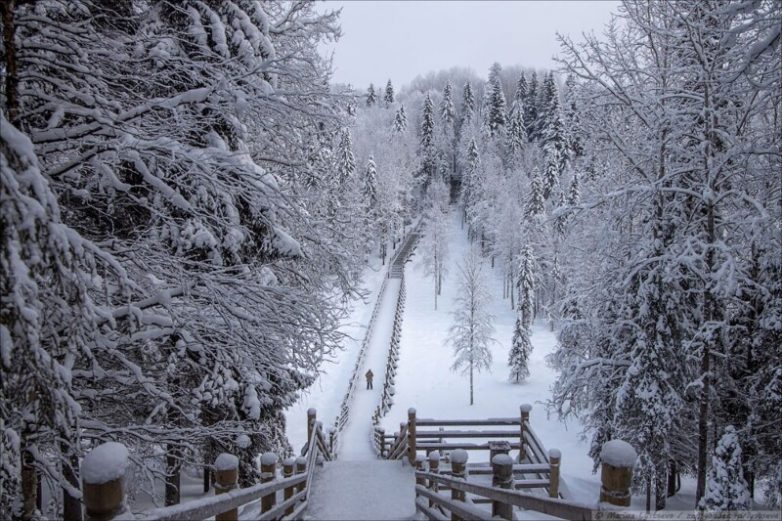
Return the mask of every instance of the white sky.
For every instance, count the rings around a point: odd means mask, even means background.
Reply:
[[[397,90],[419,75],[455,66],[471,68],[481,76],[485,76],[490,65],[496,61],[505,66],[516,65],[539,68],[554,68],[552,56],[559,51],[555,32],[569,35],[577,40],[582,32],[601,32],[619,3],[614,0],[586,1],[327,1],[320,9],[342,9],[341,22],[343,36],[337,44],[329,46],[327,52],[334,51],[335,82],[352,84],[362,90],[371,82],[383,85],[389,77]]]

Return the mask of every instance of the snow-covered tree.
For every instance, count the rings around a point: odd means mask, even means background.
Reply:
[[[377,168],[373,156],[370,156],[366,164],[361,194],[365,207],[369,214],[377,205],[378,196],[377,193]]]
[[[527,246],[522,251],[519,258],[519,270],[517,282],[518,291],[517,308],[517,316],[515,324],[511,349],[509,353],[508,365],[511,369],[510,378],[516,383],[523,381],[529,375],[528,360],[533,347],[530,341],[530,332],[534,311],[535,292],[534,275],[535,277],[534,259],[531,248]]]
[[[431,185],[428,195],[428,202],[424,217],[424,232],[421,247],[423,262],[426,274],[432,277],[434,289],[434,308],[437,309],[438,297],[441,293],[443,277],[446,273],[446,263],[449,252],[449,198],[448,187],[442,179],[436,179]]]
[[[711,467],[708,472],[706,492],[700,503],[700,508],[712,512],[719,512],[743,510],[749,510],[751,506],[751,500],[747,484],[743,476],[742,455],[735,427],[728,425],[714,450]]]
[[[539,112],[538,105],[538,86],[537,73],[533,71],[526,91],[526,95],[523,101],[524,115],[524,120],[526,127],[528,139],[535,142],[540,136],[540,131],[538,123]]]
[[[367,90],[366,100],[366,104],[369,108],[377,104],[377,95],[374,86],[371,82]]]
[[[427,93],[422,110],[421,119],[419,156],[420,164],[418,175],[423,194],[425,195],[428,188],[435,176],[437,171],[437,156],[435,144],[435,129],[434,108],[431,96]]]
[[[337,186],[340,191],[344,190],[349,186],[352,181],[356,166],[355,157],[353,153],[352,137],[349,127],[344,127],[340,133],[340,138],[337,150],[336,165],[337,163]]]
[[[475,109],[475,99],[471,84],[468,81],[463,87],[461,112],[460,133],[463,133],[465,128],[473,122]]]
[[[530,191],[526,210],[527,216],[535,216],[543,213],[545,201],[544,192],[544,188],[540,173],[537,167],[533,167],[530,177],[531,178]]]
[[[400,134],[406,131],[407,127],[407,119],[404,107],[404,105],[400,105],[400,106],[396,113],[394,118],[393,129],[394,133]]]
[[[394,89],[390,79],[389,79],[386,84],[384,96],[384,100],[386,108],[390,107],[394,103],[395,97],[394,93]]]
[[[492,356],[489,346],[495,341],[492,336],[494,330],[493,321],[494,317],[489,313],[487,308],[491,298],[483,270],[481,257],[475,250],[471,250],[459,267],[459,277],[458,292],[453,313],[454,323],[449,331],[448,341],[453,349],[455,358],[452,370],[460,370],[469,376],[470,405],[474,405],[474,373],[491,368]]]
[[[504,135],[507,130],[507,124],[506,101],[502,86],[501,77],[501,67],[498,63],[494,63],[490,69],[489,76],[485,91],[483,108],[485,120],[485,124],[491,138],[497,135]]]

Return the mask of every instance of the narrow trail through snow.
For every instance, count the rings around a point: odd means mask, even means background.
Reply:
[[[389,279],[384,292],[380,297],[381,302],[374,329],[371,336],[363,366],[359,371],[363,376],[370,368],[374,374],[374,389],[368,391],[363,383],[356,391],[351,406],[350,420],[340,436],[339,459],[343,461],[357,461],[375,460],[376,456],[371,446],[372,415],[380,400],[387,356],[389,351],[396,307],[401,285],[401,279]]]

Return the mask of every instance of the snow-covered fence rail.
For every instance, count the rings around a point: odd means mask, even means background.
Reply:
[[[377,407],[373,415],[373,424],[377,426],[381,417],[386,415],[393,403],[393,397],[395,393],[395,378],[398,365],[402,323],[406,298],[406,286],[404,276],[404,272],[402,272],[400,285],[400,289],[396,307],[385,372],[385,376],[380,403]]]
[[[526,404],[520,406],[520,416],[513,418],[466,419],[455,420],[417,419],[415,409],[409,409],[407,423],[402,424],[398,433],[387,435],[376,426],[374,433],[377,453],[389,459],[407,458],[412,466],[423,451],[428,457],[433,451],[443,455],[456,450],[489,452],[489,461],[472,467],[473,475],[490,474],[490,461],[496,454],[508,454],[512,451],[518,451],[516,458],[517,464],[512,467],[513,489],[545,489],[553,497],[567,498],[572,497],[564,481],[559,478],[560,452],[555,449],[546,451],[529,423],[530,405]]]
[[[242,489],[237,489],[239,460],[236,456],[226,453],[220,454],[212,466],[215,478],[215,495],[183,503],[129,515],[125,496],[126,472],[128,465],[128,450],[123,444],[111,442],[98,446],[85,457],[82,465],[83,497],[87,521],[109,521],[113,519],[129,517],[138,521],[148,521],[201,520],[214,517],[216,521],[227,521],[250,517],[257,520],[300,519],[307,507],[316,465],[323,461],[333,459],[323,434],[322,424],[317,421],[314,409],[309,409],[308,414],[308,441],[302,451],[301,457],[285,459],[279,469],[277,454],[265,453],[260,458],[261,483]]]
[[[430,454],[428,472],[424,467],[425,458],[420,454],[416,456],[416,509],[425,515],[428,519],[440,521],[449,519],[514,519],[514,508],[519,508],[569,520],[595,520],[597,512],[604,509],[600,502],[606,502],[616,506],[629,506],[629,490],[632,479],[632,469],[636,456],[633,448],[620,440],[612,440],[604,445],[601,455],[602,465],[602,484],[599,502],[589,505],[557,498],[553,491],[548,498],[517,491],[513,474],[516,467],[510,455],[501,453],[493,456],[491,462],[491,486],[468,481],[468,476],[476,472],[466,465],[468,454],[464,449],[456,449],[450,454],[451,466],[450,472],[441,468],[439,455],[435,453]],[[615,507],[610,507],[608,511],[600,512],[601,518],[634,519],[625,512],[614,512]],[[559,455],[555,453],[551,455],[550,473],[558,473]],[[491,504],[491,511],[481,509],[482,504]],[[443,495],[447,491],[451,491],[449,496]]]

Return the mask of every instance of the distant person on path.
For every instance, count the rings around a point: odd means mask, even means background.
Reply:
[[[365,375],[367,383],[367,390],[372,390],[373,388],[373,373],[370,368],[366,373]]]

